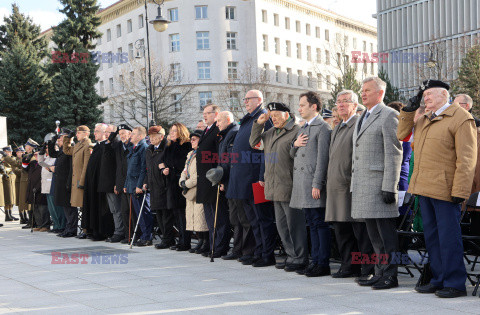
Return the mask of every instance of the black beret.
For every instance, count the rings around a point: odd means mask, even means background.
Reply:
[[[199,129],[197,130],[193,131],[195,132],[190,133],[190,139],[193,136],[195,136],[199,138],[201,138],[202,135],[204,131]]]
[[[421,84],[420,89],[424,91],[431,88],[443,88],[447,90],[447,92],[450,88],[450,85],[442,81],[438,80],[434,80],[428,79],[430,80],[423,81],[422,86]]]
[[[283,103],[277,102],[272,102],[267,105],[267,109],[270,111],[279,111],[286,112],[290,113],[290,109]]]
[[[129,126],[125,124],[122,124],[118,126],[118,131],[123,130],[125,130],[132,131],[132,130]]]
[[[73,131],[69,129],[64,127],[65,128],[62,128],[60,133],[59,134],[61,137],[62,135],[65,136],[69,135],[69,134]]]

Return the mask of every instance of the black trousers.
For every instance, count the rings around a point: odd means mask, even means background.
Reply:
[[[136,216],[135,211],[133,207],[133,204],[130,203],[130,197],[129,195],[122,192],[120,192],[121,200],[121,206],[122,222],[124,226],[123,231],[124,229],[125,233],[124,238],[130,240],[131,236],[132,238],[136,221]]]
[[[255,240],[250,223],[245,213],[243,200],[239,199],[228,199],[229,209],[229,214],[230,224],[234,227],[233,244],[232,252],[237,255],[242,256],[253,256],[256,246]]]
[[[157,222],[162,233],[162,242],[170,244],[174,245],[173,244],[175,243],[174,236],[174,227],[173,229],[175,219],[174,216],[174,211],[170,209],[156,209],[155,212],[156,212],[156,216]]]
[[[78,208],[74,207],[63,207],[64,212],[66,220],[65,233],[70,233],[77,234],[78,220]]]
[[[192,246],[191,245],[191,232],[186,230],[186,219],[185,208],[180,208],[171,210],[169,211],[172,211],[175,219],[175,225],[178,229],[179,237],[178,245],[188,247]]]
[[[36,227],[41,228],[50,228],[50,216],[47,205],[41,204],[36,204],[34,210],[33,208],[33,213]]]
[[[374,250],[377,255],[388,254],[390,257],[387,264],[375,264],[375,275],[386,276],[392,276],[396,277],[398,273],[398,264],[391,264],[391,260],[392,254],[398,253],[398,238],[396,230],[396,218],[379,218],[375,219],[365,219],[368,234]]]
[[[266,260],[271,260],[275,259],[274,252],[276,244],[277,231],[275,223],[275,217],[273,203],[271,202],[267,202],[255,205],[253,197],[252,198],[243,200],[245,213],[251,225],[253,234],[254,235],[256,247],[254,253],[255,256],[261,257]]]
[[[204,209],[205,217],[209,231],[210,249],[213,245],[214,234],[215,232],[215,243],[213,248],[215,253],[223,255],[227,253],[229,249],[229,244],[231,235],[230,230],[230,226],[228,216],[228,207],[227,200],[222,196],[220,196],[218,204],[218,208],[216,226],[216,231],[214,231],[215,214],[216,208],[215,210],[216,204],[214,203],[204,203]]]
[[[374,270],[374,265],[368,264],[359,265],[357,264],[352,264],[352,252],[359,252],[363,254],[367,254],[370,258],[374,252],[368,233],[365,222],[335,222],[333,223],[337,245],[341,256],[342,262],[340,268],[344,271],[361,272],[361,275],[366,275],[373,274]]]

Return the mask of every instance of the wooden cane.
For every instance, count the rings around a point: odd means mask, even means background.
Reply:
[[[217,192],[216,205],[214,223],[214,227],[213,240],[212,247],[211,258],[210,262],[214,262],[214,253],[215,241],[216,227],[217,221],[218,205],[219,197],[220,185],[218,185],[217,188]]]

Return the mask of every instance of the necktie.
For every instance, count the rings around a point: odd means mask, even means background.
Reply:
[[[305,123],[303,127],[305,130],[307,128],[309,124],[307,123]]]
[[[431,121],[436,117],[438,116],[434,113],[430,116],[429,120],[430,118],[430,122]]]
[[[363,119],[361,120],[360,120],[358,128],[358,130],[360,130],[362,125],[367,119],[370,115],[370,112],[367,111]]]
[[[347,124],[344,122],[342,122],[340,126],[340,129],[345,127]]]

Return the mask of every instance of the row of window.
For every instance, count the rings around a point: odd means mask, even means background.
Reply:
[[[200,31],[196,33],[196,50],[206,50],[210,49],[210,40],[209,38],[210,32],[206,31]],[[169,48],[170,52],[178,52],[181,50],[180,39],[180,34],[176,33],[177,34],[169,34]],[[237,43],[238,33],[234,32],[226,32],[226,44],[228,50],[237,50]]]

